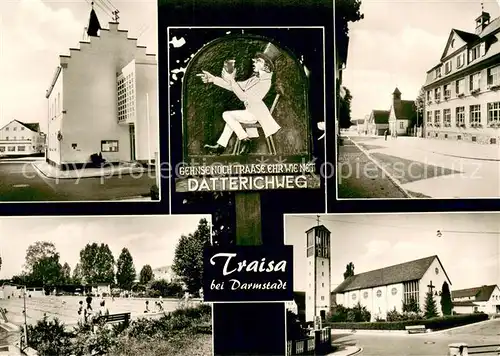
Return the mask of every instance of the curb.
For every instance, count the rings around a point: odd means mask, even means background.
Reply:
[[[392,183],[395,184],[398,189],[408,198],[416,199],[406,190],[406,189],[402,187],[401,183],[395,178],[378,162],[364,149],[357,143],[348,136],[347,136],[350,141],[364,154],[381,170],[382,170]]]
[[[344,350],[334,352],[326,355],[327,356],[351,356],[360,354],[363,350],[364,349],[362,347],[354,346],[351,347],[355,350],[350,351]]]
[[[139,173],[146,173],[151,172],[154,170],[144,169],[143,171],[139,172],[131,172],[129,171],[113,173],[112,175],[106,174],[107,173],[101,174],[97,174],[97,173],[89,176],[77,177],[56,177],[50,176],[48,175],[44,172],[36,165],[31,162],[31,165],[35,168],[38,173],[44,176],[44,177],[48,179],[59,180],[73,180],[89,178],[108,178],[113,177],[119,175],[129,175]]]

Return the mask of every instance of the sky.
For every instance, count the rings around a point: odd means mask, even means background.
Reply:
[[[22,272],[26,253],[29,246],[37,241],[46,241],[54,243],[56,249],[60,254],[60,263],[68,262],[72,271],[79,260],[79,252],[89,243],[107,243],[117,261],[123,247],[128,248],[133,258],[135,267],[138,272],[145,264],[149,264],[153,269],[172,265],[176,246],[181,236],[195,232],[201,218],[205,218],[210,221],[210,215],[138,216],[106,216],[76,217],[0,217],[0,252],[2,259],[2,264],[0,272],[0,279],[7,279]]]
[[[78,48],[88,22],[91,8],[90,0],[0,0],[0,128],[13,119],[28,123],[40,122],[42,131],[46,131],[47,123],[47,106],[45,95],[59,62],[59,55],[69,54],[69,48]],[[119,29],[129,30],[129,37],[138,38],[138,45],[147,46],[147,52],[157,54],[157,0],[96,0],[94,6],[102,28],[109,28],[108,24],[112,19],[107,13],[112,5],[119,10]]]
[[[343,275],[349,262],[353,262],[356,274],[422,258],[437,255],[451,281],[452,290],[481,286],[487,284],[500,284],[500,213],[433,213],[431,214],[388,214],[324,215],[320,216],[320,222],[331,231],[331,286],[332,290],[343,281]],[[285,244],[294,246],[294,291],[306,291],[306,268],[305,231],[317,225],[316,216],[310,215],[286,215],[285,220]],[[441,230],[442,236],[437,238],[437,230]],[[492,234],[476,232],[494,232]]]
[[[475,20],[481,13],[481,0],[362,0],[361,12],[365,15],[364,19],[349,25],[350,37],[346,70],[343,74],[343,85],[349,89],[353,98],[351,105],[351,119],[362,119],[374,109],[389,110],[394,90],[397,86],[402,94],[402,100],[414,100],[425,81],[427,71],[438,64],[452,28],[475,33]],[[484,0],[484,10],[490,13],[492,20],[500,15],[500,0]]]

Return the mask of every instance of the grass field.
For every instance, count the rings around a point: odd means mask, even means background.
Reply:
[[[28,324],[34,324],[46,314],[50,318],[57,318],[69,326],[77,324],[80,317],[78,314],[79,305],[79,301],[83,301],[86,306],[85,297],[69,296],[44,296],[46,297],[26,298],[26,318]],[[113,301],[110,297],[104,299],[110,314],[130,312],[132,319],[144,316],[149,317],[158,316],[164,314],[155,305],[156,298],[115,298]],[[23,315],[24,302],[23,298],[0,299],[0,307],[6,309],[8,321],[17,325],[22,325],[24,322],[24,313]],[[178,299],[163,299],[163,306],[164,312],[170,312],[180,307],[180,303]],[[93,298],[92,307],[94,311],[98,311],[101,298]],[[195,306],[199,304],[200,300],[191,300],[189,306]],[[149,313],[145,313],[145,301],[149,300]]]

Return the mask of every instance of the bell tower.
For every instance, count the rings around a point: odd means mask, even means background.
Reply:
[[[327,314],[330,310],[331,279],[330,266],[330,238],[331,232],[324,226],[319,224],[319,216],[318,219],[318,225],[306,231],[306,260],[307,265],[306,304],[306,322],[314,321],[316,316],[324,320]]]

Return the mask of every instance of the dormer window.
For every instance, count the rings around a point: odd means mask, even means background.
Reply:
[[[457,56],[457,66],[455,67],[460,68],[465,64],[465,53],[462,53]]]
[[[469,50],[469,62],[471,62],[475,60],[480,57],[480,45],[478,45]]]
[[[441,67],[437,67],[439,68],[436,68],[435,73],[435,77],[436,79],[440,77],[441,77]]]
[[[445,63],[445,74],[447,74],[451,72],[452,68],[452,61],[450,60]]]

